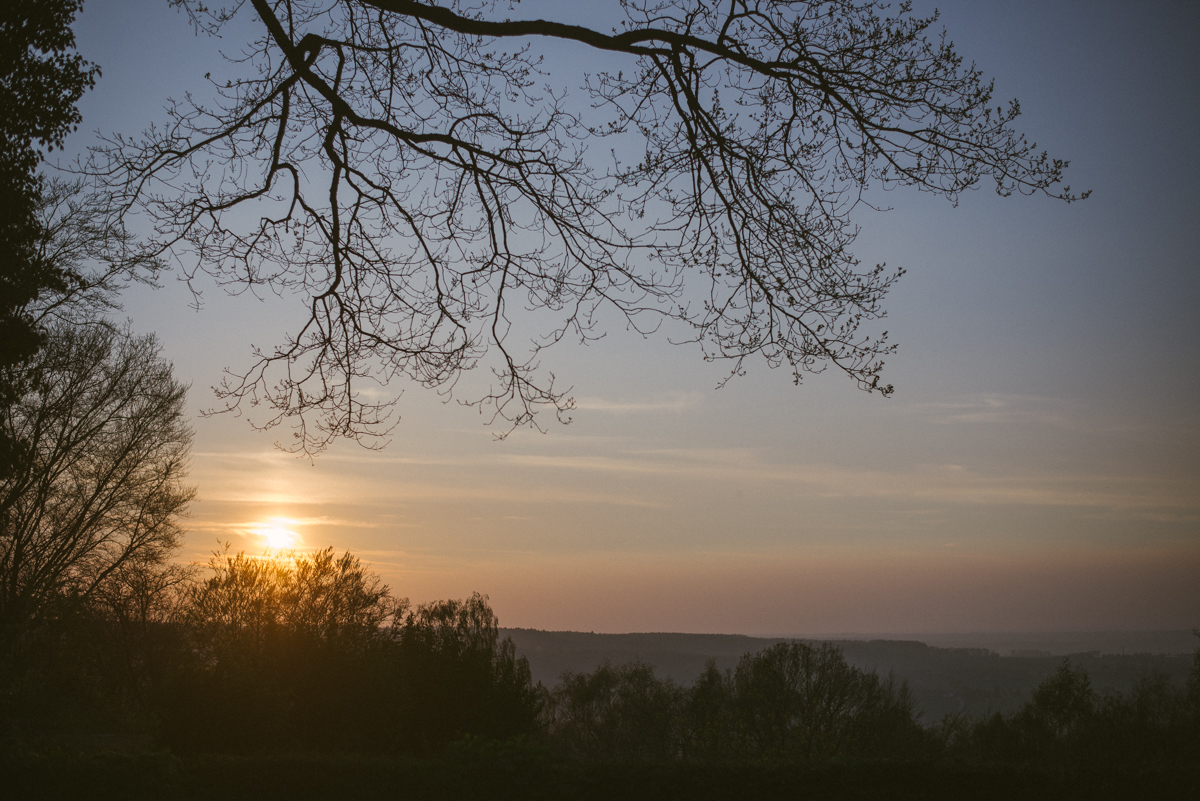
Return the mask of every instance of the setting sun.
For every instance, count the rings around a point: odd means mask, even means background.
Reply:
[[[267,548],[279,550],[295,548],[300,544],[300,536],[295,532],[280,525],[274,521],[258,528],[256,532],[262,539]]]

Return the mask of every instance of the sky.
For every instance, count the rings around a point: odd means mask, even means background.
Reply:
[[[374,452],[343,442],[311,461],[276,449],[279,430],[262,432],[232,414],[200,418],[224,369],[249,365],[252,344],[275,344],[299,312],[296,300],[206,293],[198,313],[186,287],[170,274],[161,289],[130,291],[123,305],[137,332],[156,332],[178,376],[190,384],[195,436],[191,477],[198,489],[183,559],[200,563],[223,542],[255,554],[272,545],[352,550],[413,603],[485,592],[504,626],[608,632],[677,631],[777,635],[1182,629],[1200,625],[1200,184],[1200,76],[1193,49],[1200,32],[1200,6],[1189,2],[1023,2],[938,4],[943,25],[960,53],[995,79],[996,99],[1020,98],[1019,128],[1053,156],[1069,159],[1068,183],[1093,195],[1081,204],[970,191],[956,207],[940,198],[901,190],[872,196],[891,211],[858,213],[857,257],[909,271],[886,300],[890,338],[901,346],[884,371],[895,396],[866,395],[845,378],[825,373],[794,387],[789,374],[757,364],[718,391],[723,368],[702,362],[698,350],[616,328],[588,347],[560,345],[544,360],[578,400],[573,420],[499,440],[478,414],[423,389],[401,386],[400,419],[385,448]],[[204,73],[222,70],[221,52],[236,53],[253,20],[231,27],[220,41],[199,34],[163,0],[88,0],[76,24],[78,50],[104,72],[82,103],[83,124],[67,148],[80,153],[101,133],[134,133],[159,120],[168,98],[204,91]],[[511,14],[611,27],[601,5],[523,3]],[[552,80],[564,54],[551,52]]]

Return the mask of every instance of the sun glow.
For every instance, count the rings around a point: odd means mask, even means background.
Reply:
[[[273,550],[286,550],[295,548],[300,545],[301,541],[299,534],[283,525],[293,521],[279,519],[274,519],[255,527],[254,533],[261,538],[266,547]]]

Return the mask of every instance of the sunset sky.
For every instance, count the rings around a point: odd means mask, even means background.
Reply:
[[[350,549],[414,602],[486,592],[504,626],[605,631],[678,631],[759,634],[1175,629],[1200,625],[1200,73],[1200,5],[1193,2],[961,2],[936,4],[957,50],[996,80],[996,100],[1020,99],[1019,128],[1053,156],[1071,160],[1068,183],[1094,195],[1079,204],[972,191],[954,208],[943,199],[901,190],[871,196],[891,212],[858,212],[857,257],[909,270],[887,301],[886,329],[901,348],[883,372],[895,397],[868,396],[843,377],[826,373],[793,387],[789,374],[759,364],[718,391],[724,368],[702,362],[699,350],[615,328],[590,347],[561,344],[543,359],[578,400],[573,422],[497,439],[478,414],[417,387],[401,387],[400,420],[385,448],[374,452],[343,442],[311,462],[274,448],[286,430],[260,432],[233,415],[196,419],[192,479],[198,487],[185,557],[199,562],[221,542],[256,553],[269,546]],[[102,66],[103,77],[81,104],[85,122],[67,146],[81,152],[97,131],[133,133],[164,117],[166,98],[206,92],[205,72],[225,71],[219,52],[237,53],[253,21],[248,5],[221,41],[198,35],[164,0],[88,0],[76,25],[79,53]],[[124,309],[138,332],[156,332],[197,410],[211,407],[223,368],[249,365],[251,345],[274,345],[304,311],[297,298],[228,297],[210,288],[198,313],[186,287],[169,274],[162,289],[129,292]],[[575,2],[521,3],[510,15],[612,27],[599,3],[584,17]],[[575,90],[581,81],[565,51],[550,49],[551,80]]]

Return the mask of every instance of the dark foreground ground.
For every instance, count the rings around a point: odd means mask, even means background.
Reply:
[[[841,801],[889,799],[1115,799],[1200,799],[1200,770],[1184,769],[1149,774],[1075,775],[1003,767],[865,762],[813,765],[620,765],[584,764],[561,761],[533,749],[501,746],[460,750],[437,758],[416,759],[289,755],[241,757],[195,756],[182,759],[165,752],[135,755],[109,753],[86,756],[9,755],[0,759],[0,786],[5,797],[15,799],[69,799],[102,798],[139,799],[395,799],[402,800],[511,799],[515,801],[627,799],[703,801],[707,799],[837,799]]]

